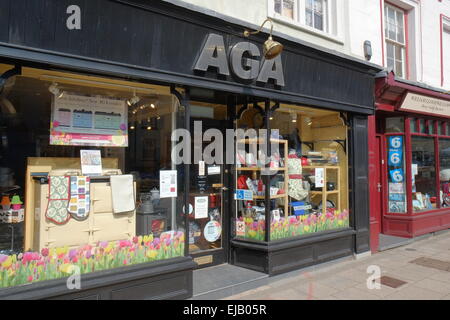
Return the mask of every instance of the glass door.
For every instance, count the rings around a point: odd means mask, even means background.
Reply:
[[[199,268],[220,264],[227,261],[227,251],[228,241],[226,220],[228,212],[227,207],[227,197],[229,196],[227,178],[225,170],[224,159],[225,132],[229,124],[226,105],[191,101],[190,107],[191,117],[190,126],[192,150],[190,169],[189,218],[189,253],[197,263]]]

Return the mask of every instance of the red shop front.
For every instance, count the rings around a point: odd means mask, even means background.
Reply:
[[[373,253],[379,250],[379,234],[408,238],[450,228],[450,94],[424,85],[396,78],[392,72],[376,79],[376,114],[369,117],[369,170],[371,249]]]

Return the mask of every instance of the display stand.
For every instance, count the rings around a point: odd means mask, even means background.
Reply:
[[[270,195],[270,200],[279,199],[283,199],[284,203],[284,215],[287,217],[289,213],[289,205],[288,188],[289,178],[286,166],[283,167],[272,167],[268,168],[264,167],[237,167],[236,170],[238,172],[250,172],[254,173],[253,177],[259,173],[259,177],[256,178],[261,178],[261,170],[269,170],[272,172],[278,172],[275,174],[282,174],[284,179],[284,194]],[[269,139],[271,143],[277,143],[282,145],[282,149],[285,156],[285,160],[288,153],[288,140],[273,139]],[[249,144],[257,142],[259,145],[266,141],[262,139],[244,139],[238,141],[238,144]],[[253,195],[254,200],[265,200],[265,195]],[[286,161],[283,162],[286,165]],[[270,187],[271,186],[265,186]]]
[[[340,172],[340,166],[303,166],[302,168],[305,170],[323,169],[324,173],[324,181],[322,191],[310,191],[311,196],[311,200],[317,198],[321,198],[322,204],[326,204],[330,197],[337,200],[335,210],[341,210],[341,193],[340,189],[341,187],[339,181],[341,177]],[[327,182],[334,182],[337,186],[336,190],[327,190]],[[322,213],[326,214],[327,209],[327,205],[322,205]],[[333,180],[330,178],[331,172],[335,172],[335,177]]]

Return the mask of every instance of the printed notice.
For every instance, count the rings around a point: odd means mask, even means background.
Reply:
[[[89,96],[73,93],[63,92],[59,97],[53,97],[50,130],[50,145],[88,146],[115,147],[127,147],[128,143],[127,112],[125,100],[116,98],[96,96]]]
[[[207,218],[208,216],[208,198],[207,196],[204,196],[200,197],[195,197],[194,211],[195,213],[195,219],[200,219]]]
[[[324,185],[324,168],[316,168],[315,171],[315,187],[318,188],[323,187]]]
[[[80,150],[81,166],[83,176],[84,175],[101,175],[102,173],[102,169],[101,154],[100,150]]]
[[[160,198],[166,198],[177,197],[177,171],[175,170],[161,170],[160,173]]]

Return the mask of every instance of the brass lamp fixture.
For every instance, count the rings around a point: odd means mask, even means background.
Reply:
[[[268,17],[262,24],[259,29],[258,31],[253,31],[253,32],[246,30],[244,32],[244,37],[248,37],[252,34],[256,34],[260,32],[265,23],[269,21],[271,25],[270,34],[268,38],[264,43],[263,48],[263,54],[265,58],[269,60],[274,58],[279,55],[282,51],[283,50],[283,46],[282,44],[278,42],[273,40],[272,36],[273,24],[272,20]]]

